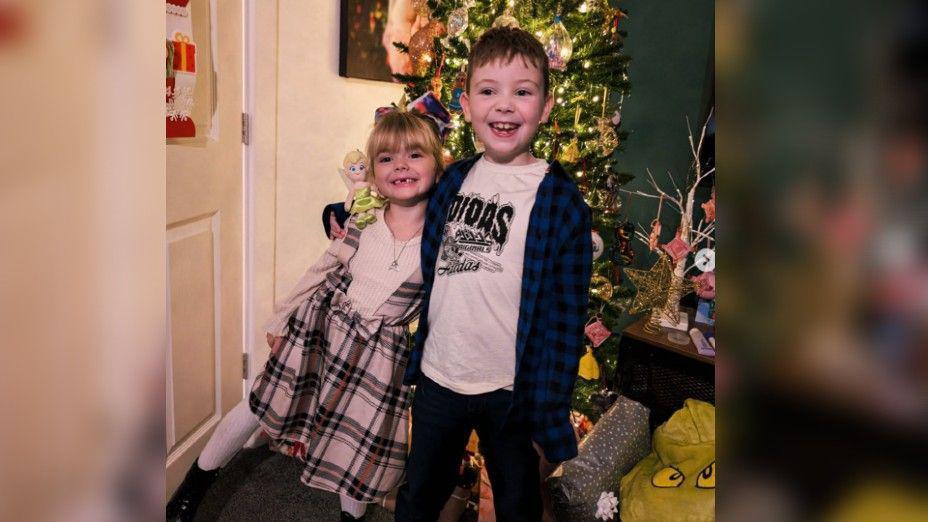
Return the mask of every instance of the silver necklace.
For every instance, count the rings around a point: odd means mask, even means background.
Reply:
[[[422,227],[421,226],[414,235],[402,243],[402,247],[398,255],[396,252],[396,245],[397,241],[392,235],[392,229],[391,231],[391,235],[393,247],[393,258],[392,262],[389,266],[388,269],[392,271],[398,271],[399,267],[398,260],[403,254],[409,242],[417,236]]]
[[[402,248],[397,256],[396,249],[396,241],[394,238],[393,245],[393,260],[389,267],[389,270],[398,271],[399,267],[398,262],[399,259],[402,255],[412,238],[404,242]]]

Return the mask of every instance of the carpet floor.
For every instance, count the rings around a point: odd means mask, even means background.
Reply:
[[[302,463],[263,447],[242,451],[223,469],[203,500],[196,516],[196,522],[315,521],[338,521],[340,514],[339,498],[336,494],[308,487],[301,482]],[[393,521],[393,513],[377,505],[369,505],[365,519],[366,522],[382,522]]]

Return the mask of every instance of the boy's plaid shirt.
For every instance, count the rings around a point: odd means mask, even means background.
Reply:
[[[577,187],[558,163],[554,161],[539,187],[527,230],[520,306],[516,342],[516,370],[510,418],[531,422],[534,441],[539,444],[549,462],[561,462],[577,455],[575,434],[569,422],[569,412],[580,357],[584,348],[583,333],[586,321],[592,260],[591,214]],[[418,331],[405,376],[405,384],[415,384],[419,377],[425,339],[429,331],[427,316],[436,263],[448,209],[478,156],[451,164],[437,185],[428,205],[423,232],[421,258],[425,295]]]

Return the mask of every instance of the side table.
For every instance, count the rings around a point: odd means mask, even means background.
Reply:
[[[651,411],[649,426],[652,430],[667,420],[678,409],[683,406],[685,399],[692,398],[715,404],[715,358],[700,355],[691,340],[685,345],[674,344],[667,339],[667,330],[663,329],[657,334],[648,333],[643,329],[649,318],[645,315],[623,330],[619,348],[616,380],[620,393],[647,406]],[[689,324],[704,331],[709,327],[693,322],[694,310],[686,310],[689,316]]]

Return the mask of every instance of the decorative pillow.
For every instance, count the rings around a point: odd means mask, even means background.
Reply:
[[[647,454],[650,449],[650,440],[648,424],[649,410],[639,403],[625,397],[620,396],[594,426],[592,431],[580,442],[578,456],[561,464],[545,482],[553,500],[555,514],[558,520],[595,522],[598,503],[603,492],[615,492],[621,477]]]
[[[716,473],[715,452],[715,410],[711,404],[693,399],[687,399],[683,408],[674,413],[670,419],[655,430],[653,441],[653,451],[621,479],[620,496],[620,513],[622,522],[670,522],[675,521],[698,522],[709,522],[715,519],[715,500],[714,493]]]

